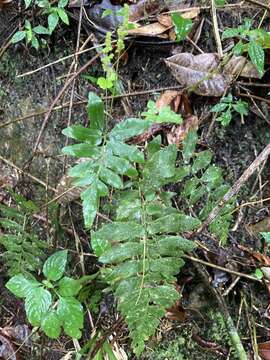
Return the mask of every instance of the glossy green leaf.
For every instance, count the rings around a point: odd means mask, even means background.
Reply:
[[[212,186],[216,186],[222,182],[222,172],[220,168],[214,165],[212,165],[207,169],[201,178],[201,182],[202,181],[208,184],[212,187]]]
[[[182,153],[184,161],[187,163],[188,163],[190,159],[193,155],[198,139],[197,132],[192,130],[190,131],[189,131],[185,138],[183,142],[183,149]]]
[[[270,232],[260,232],[260,233],[263,237],[267,244],[270,244]]]
[[[132,162],[143,163],[144,161],[144,154],[140,151],[138,150],[136,146],[126,144],[119,141],[112,140],[114,141],[110,141],[108,145],[114,154],[115,155],[119,156],[128,160]]]
[[[68,297],[77,295],[79,292],[81,288],[81,285],[79,281],[75,279],[67,277],[63,277],[59,282],[58,284],[59,288],[58,290],[60,295],[64,297]]]
[[[244,101],[239,100],[234,104],[232,105],[234,110],[241,115],[248,115],[248,103]]]
[[[99,195],[97,186],[97,182],[94,182],[90,187],[81,193],[81,198],[83,202],[83,214],[85,226],[88,230],[93,225],[99,205]]]
[[[62,132],[65,136],[81,141],[86,142],[91,145],[99,145],[101,142],[101,132],[95,130],[90,128],[86,128],[81,125],[76,125],[69,127],[65,128]]]
[[[194,174],[198,172],[199,170],[204,169],[209,165],[212,159],[212,152],[208,150],[204,151],[203,151],[197,154],[192,166],[192,171]]]
[[[210,109],[210,112],[220,112],[224,110],[228,107],[228,104],[226,103],[221,102],[217,104]]]
[[[103,167],[100,171],[100,173],[99,175],[101,180],[105,182],[107,184],[112,186],[117,189],[119,189],[123,188],[123,183],[121,177],[111,170],[107,168]]]
[[[59,21],[59,18],[57,14],[55,13],[51,13],[48,17],[48,29],[50,33],[51,34],[55,29]]]
[[[27,318],[32,325],[35,326],[39,326],[43,317],[48,311],[48,310],[52,303],[52,300],[51,293],[47,290],[42,287],[37,287],[30,292],[26,298],[25,303],[25,307]]]
[[[58,3],[58,7],[61,8],[65,8],[68,4],[68,0],[59,0]]]
[[[28,294],[32,292],[34,289],[38,288],[41,284],[34,279],[29,279],[20,274],[21,275],[16,275],[11,278],[6,284],[6,288],[10,290],[14,295],[20,298],[24,298],[28,296]]]
[[[61,8],[58,8],[57,11],[57,13],[59,17],[62,21],[64,24],[69,25],[69,19],[67,14],[65,10]]]
[[[152,122],[148,120],[144,120],[133,118],[132,118],[121,122],[115,126],[112,130],[110,134],[110,138],[116,141],[123,141],[135,136],[139,135],[143,133],[149,129],[152,124]]]
[[[31,4],[33,0],[24,0],[25,8],[28,8]]]
[[[63,276],[65,269],[67,261],[67,257],[68,251],[66,250],[62,250],[56,252],[48,258],[44,264],[43,269],[43,273],[47,279],[54,281],[58,280]]]
[[[94,234],[93,233],[94,237],[98,238],[105,239],[111,242],[120,241],[132,240],[140,237],[144,235],[144,231],[145,231],[144,227],[142,225],[132,221],[122,222],[118,222],[114,221],[114,222],[104,225],[97,231]]]
[[[220,116],[216,118],[216,122],[217,121],[221,122],[222,126],[228,126],[232,119],[232,115],[230,109],[229,109],[225,112],[221,113],[221,115]]]
[[[99,96],[92,92],[89,92],[87,109],[88,115],[90,122],[90,129],[99,130],[97,131],[103,132],[104,126],[104,105],[102,100]]]
[[[158,219],[150,224],[149,223],[148,230],[150,234],[167,233],[173,233],[181,231],[191,231],[200,226],[201,222],[197,219],[187,215],[181,214],[171,214],[173,215],[168,215]]]
[[[11,40],[12,44],[16,44],[18,42],[23,40],[26,36],[26,32],[24,31],[18,31],[12,36]]]
[[[173,23],[175,27],[176,39],[178,41],[184,40],[191,30],[193,25],[191,20],[189,19],[184,18],[180,13],[172,13],[171,16]]]
[[[57,310],[57,314],[59,318],[60,318],[64,325],[64,330],[66,334],[74,338],[81,338],[81,330],[83,327],[83,308],[79,301],[72,297],[65,298],[60,296]]]
[[[229,29],[225,29],[227,30],[223,31],[222,36],[223,41],[225,39],[234,37],[238,36],[240,31],[239,30],[238,28],[231,28]]]
[[[108,154],[106,157],[106,166],[112,170],[113,171],[121,175],[127,175],[133,177],[138,175],[137,170],[131,165],[129,161],[123,158],[118,157],[111,155]]]
[[[96,147],[89,144],[83,143],[79,144],[77,144],[64,147],[62,150],[63,153],[67,155],[79,157],[98,157],[100,154],[100,150]]]
[[[133,256],[142,255],[144,247],[142,243],[138,243],[128,242],[130,243],[120,244],[113,247],[113,248],[106,251],[99,257],[99,261],[100,261],[105,264],[112,263],[116,263],[121,262],[129,258],[132,258]]]
[[[249,45],[248,46],[248,53],[250,58],[252,62],[255,66],[261,76],[263,76],[264,72],[265,55],[262,46],[260,45],[255,41],[250,41]]]
[[[61,328],[62,322],[59,318],[55,310],[51,310],[42,318],[41,323],[41,328],[44,332],[49,338],[55,339],[59,338],[61,332]]]

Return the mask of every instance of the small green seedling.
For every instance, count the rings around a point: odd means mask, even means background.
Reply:
[[[178,13],[172,13],[171,18],[173,22],[175,29],[176,37],[176,41],[178,42],[184,40],[191,30],[193,25],[192,21],[189,19],[187,19],[182,16]]]
[[[243,117],[247,115],[248,115],[248,103],[244,101],[238,99],[235,103],[231,94],[227,96],[222,98],[219,103],[212,107],[210,111],[216,113],[220,113],[216,120],[220,122],[224,126],[226,126],[231,122],[232,118],[232,112],[234,111],[238,113],[241,117],[241,121],[243,124]]]
[[[222,39],[236,37],[240,38],[239,42],[234,46],[233,51],[234,55],[238,56],[243,54],[244,51],[247,51],[250,58],[252,62],[261,76],[265,75],[264,74],[264,67],[265,59],[264,48],[268,48],[270,45],[270,34],[262,29],[251,29],[252,23],[251,19],[246,18],[243,25],[241,25],[236,28],[231,28],[224,31],[222,35]]]
[[[17,31],[14,35],[11,40],[12,43],[17,43],[25,39],[28,46],[29,44],[37,50],[38,50],[41,44],[46,45],[46,40],[39,35],[51,35],[56,28],[60,19],[64,24],[69,25],[69,19],[65,8],[68,4],[68,0],[59,0],[57,6],[52,6],[48,0],[24,0],[25,6],[26,9],[30,7],[35,5],[42,9],[42,14],[47,15],[47,19],[48,27],[42,25],[32,26],[29,20],[25,20],[25,24],[23,30]]]
[[[43,266],[43,274],[46,278],[41,282],[37,281],[34,277],[27,277],[22,274],[13,276],[7,283],[6,287],[16,296],[25,300],[25,309],[28,320],[33,326],[41,328],[49,338],[59,338],[63,326],[65,334],[74,338],[80,338],[83,325],[83,308],[80,302],[75,298],[81,289],[81,285],[79,281],[64,275],[67,259],[67,250],[63,250],[55,253],[47,259]]]

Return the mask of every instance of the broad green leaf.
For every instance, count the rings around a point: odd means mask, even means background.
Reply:
[[[78,157],[98,157],[100,154],[100,149],[96,147],[89,144],[83,143],[79,144],[77,144],[64,147],[62,150],[63,153],[67,155]]]
[[[184,265],[184,261],[183,260],[176,257],[169,257],[167,258],[162,258],[154,259],[150,260],[149,265],[149,271],[152,272],[161,274],[163,278],[165,278],[169,279],[173,281],[176,274],[179,273],[179,269]],[[174,254],[177,255],[177,253]]]
[[[65,10],[61,8],[58,8],[57,11],[57,13],[59,17],[62,21],[64,24],[69,25],[69,19],[67,14]]]
[[[263,76],[264,72],[265,55],[262,46],[260,45],[255,41],[250,41],[249,45],[248,46],[248,53],[250,58],[252,62],[255,66],[261,76]]]
[[[51,13],[48,17],[48,29],[51,35],[52,33],[55,29],[58,23],[59,19],[58,15],[55,13]]]
[[[68,174],[70,177],[82,177],[86,176],[94,171],[98,168],[98,164],[97,164],[92,160],[88,160],[90,161],[85,161],[72,167],[73,168],[69,169]]]
[[[143,178],[144,176],[143,182],[146,188],[158,188],[162,185],[170,182],[170,178],[175,175],[175,163],[177,155],[177,147],[172,144],[161,150],[155,153],[146,163],[143,170]]]
[[[65,270],[66,265],[67,261],[67,257],[68,251],[66,250],[62,250],[56,252],[48,258],[44,264],[43,269],[43,273],[47,279],[55,281],[59,280],[62,277]]]
[[[95,145],[99,145],[101,142],[101,132],[95,130],[90,128],[86,128],[81,125],[76,125],[69,127],[65,128],[62,132],[65,136],[75,139],[79,141],[87,142],[89,144],[93,146]]]
[[[58,3],[58,7],[61,8],[65,8],[68,4],[68,0],[59,0]]]
[[[77,295],[79,292],[81,288],[81,285],[79,281],[75,279],[67,277],[63,277],[59,282],[58,284],[59,288],[59,294],[64,297],[68,297]]]
[[[154,101],[150,100],[149,102],[148,100],[147,106],[148,110],[147,111],[142,113],[141,115],[145,117],[145,120],[154,122],[159,123],[173,123],[178,124],[182,123],[182,118],[180,114],[178,114],[171,110],[172,109],[168,106],[163,106],[163,107],[159,109]]]
[[[21,274],[13,276],[8,282],[7,282],[5,286],[16,296],[20,298],[24,298],[28,296],[28,294],[41,285],[40,283],[33,279],[29,279],[25,277]]]
[[[115,172],[121,175],[127,175],[131,177],[137,176],[138,174],[136,169],[131,165],[129,161],[123,158],[118,157],[108,154],[106,157],[106,166]]]
[[[55,310],[51,310],[42,318],[41,323],[41,328],[49,338],[55,339],[59,338],[61,332],[61,328],[62,322],[59,318]]]
[[[140,151],[138,150],[136,146],[126,144],[119,141],[111,140],[108,144],[109,149],[111,149],[115,156],[116,155],[122,157],[132,162],[143,163],[144,161],[144,154]]]
[[[95,180],[90,187],[81,193],[81,198],[83,202],[83,214],[85,226],[88,230],[93,225],[99,206],[99,197],[97,185],[97,183]]]
[[[161,306],[167,307],[169,306],[179,299],[180,295],[177,291],[173,285],[162,285],[154,288],[150,288],[149,291],[149,296],[152,302],[156,304],[163,305]]]
[[[110,249],[106,251],[99,257],[99,261],[105,264],[122,262],[127,259],[134,257],[132,256],[142,255],[144,247],[143,243],[138,243],[128,242],[128,243],[116,245]]]
[[[87,109],[88,117],[90,121],[90,129],[96,130],[102,132],[103,132],[104,128],[104,105],[102,100],[99,96],[92,92],[89,92],[88,97],[88,102]]]
[[[43,26],[41,25],[39,25],[35,27],[34,26],[33,31],[37,34],[46,34],[44,35],[50,34],[49,30]]]
[[[222,36],[223,41],[225,39],[234,37],[238,36],[240,32],[238,28],[232,28],[228,29],[224,31],[223,30]]]
[[[25,308],[28,320],[34,326],[39,326],[41,322],[42,319],[47,312],[52,303],[52,299],[51,295],[49,291],[41,287],[37,287],[30,292],[26,298],[25,303]]]
[[[102,226],[99,230],[93,233],[93,236],[96,238],[105,239],[111,242],[131,240],[138,238],[144,235],[144,231],[145,231],[144,227],[142,225],[132,221],[122,222],[115,222],[117,221],[110,223]]]
[[[123,188],[123,184],[122,180],[119,175],[118,175],[110,169],[103,167],[102,169],[101,167],[100,173],[99,175],[101,180],[105,182],[107,184],[117,189],[119,189]]]
[[[233,53],[235,56],[239,56],[243,54],[245,47],[244,43],[243,43],[241,39],[234,47],[233,49]]]
[[[197,154],[192,166],[192,171],[194,174],[198,172],[198,171],[207,167],[210,163],[212,159],[212,152],[208,150],[204,151],[203,151]]]
[[[83,327],[83,308],[79,301],[72,297],[65,298],[63,297],[59,297],[59,301],[57,309],[57,314],[59,318],[60,318],[64,325],[64,330],[66,334],[74,338],[81,338],[81,330]]]
[[[222,182],[222,172],[220,168],[214,165],[212,165],[207,169],[201,178],[201,180],[211,187],[212,187],[216,186]]]
[[[198,139],[197,132],[193,130],[189,131],[185,138],[183,142],[183,149],[182,153],[184,161],[187,163],[188,163],[190,159],[193,155]]]
[[[185,252],[189,252],[193,251],[196,247],[195,243],[180,236],[163,236],[158,239],[157,243],[160,253],[166,255],[174,255],[176,250],[181,250]]]
[[[191,195],[194,191],[196,191],[197,186],[200,184],[200,180],[196,177],[195,176],[188,180],[187,180],[184,186],[183,193],[185,197],[187,197]]]
[[[184,214],[171,214],[173,215],[168,215],[158,219],[153,222],[148,226],[148,230],[150,234],[167,233],[174,233],[179,231],[183,232],[184,231],[191,231],[198,227],[201,223],[200,220]]]
[[[210,109],[210,112],[221,112],[227,108],[228,106],[228,104],[226,103],[221,102],[217,104]]]
[[[152,124],[152,122],[148,120],[144,120],[133,118],[132,118],[121,122],[115,126],[112,130],[110,134],[110,138],[116,141],[123,141],[133,137],[141,134],[148,130]]]
[[[232,105],[234,110],[237,112],[241,115],[248,115],[248,103],[244,101],[239,100],[234,104]]]
[[[15,44],[16,43],[22,41],[26,36],[26,32],[24,31],[17,31],[13,36],[11,39],[11,43]]]
[[[171,16],[173,22],[175,27],[176,39],[178,41],[184,40],[185,38],[191,30],[193,25],[191,20],[190,19],[186,19],[183,17],[178,13],[172,13]]]

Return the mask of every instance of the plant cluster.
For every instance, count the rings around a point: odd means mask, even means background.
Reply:
[[[16,296],[25,300],[25,309],[28,320],[33,326],[41,328],[49,338],[58,338],[63,327],[65,334],[73,338],[80,338],[83,325],[83,307],[76,297],[82,287],[79,281],[64,275],[67,259],[67,249],[53,253],[45,262],[43,266],[43,274],[45,278],[41,283],[34,278],[20,274],[14,276],[7,282],[6,287]]]
[[[39,239],[39,238],[33,229],[33,220],[32,215],[38,212],[38,207],[31,201],[26,199],[18,194],[11,194],[16,203],[16,207],[10,207],[0,204],[0,226],[4,232],[0,234],[0,243],[4,249],[2,256],[3,263],[7,267],[9,276],[21,273],[29,273],[37,271],[41,268],[42,262],[46,257],[45,251],[48,247],[47,243]]]
[[[218,121],[224,126],[228,126],[232,119],[232,113],[235,112],[239,114],[241,118],[241,122],[243,123],[243,117],[248,115],[248,103],[244,101],[240,100],[234,101],[232,96],[233,95],[229,94],[226,96],[221,98],[220,102],[214,106],[212,107],[210,111],[215,113],[219,113],[219,116],[215,119]]]
[[[260,28],[256,29],[251,29],[252,25],[252,19],[246,18],[243,25],[241,25],[236,28],[231,28],[224,31],[222,35],[222,39],[225,39],[234,37],[241,38],[235,46],[234,45],[233,51],[234,55],[242,55],[246,50],[252,62],[261,76],[265,75],[264,74],[264,67],[265,59],[264,48],[270,48],[270,34],[266,31]]]
[[[60,20],[65,24],[69,26],[69,19],[65,8],[68,4],[68,0],[59,0],[56,7],[52,5],[49,0],[24,0],[26,10],[31,6],[36,6],[41,9],[42,14],[47,16],[47,27],[40,24],[36,26],[32,26],[29,20],[25,20],[25,22],[23,30],[17,31],[13,36],[11,40],[12,43],[16,43],[21,41],[25,39],[27,45],[28,43],[38,51],[40,44],[46,45],[46,40],[40,35],[46,35],[50,36],[56,28]]]

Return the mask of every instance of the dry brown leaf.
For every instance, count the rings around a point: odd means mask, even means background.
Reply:
[[[12,339],[21,344],[24,343],[29,343],[28,339],[29,340],[31,332],[29,328],[26,324],[22,324],[24,325],[19,325],[15,326],[0,328],[0,330],[1,334],[7,337]]]
[[[261,263],[267,266],[269,266],[270,264],[270,257],[267,256],[256,251],[250,249],[244,246],[240,245],[238,245],[238,248],[242,250],[247,252],[248,253],[255,259]]]
[[[128,31],[129,35],[137,35],[153,37],[155,36],[160,37],[165,37],[161,35],[164,34],[170,28],[163,25],[158,22],[156,22],[151,24],[150,24],[135,28]]]
[[[190,115],[184,119],[182,124],[177,126],[173,126],[169,133],[167,133],[167,139],[169,144],[175,144],[178,146],[181,144],[190,130],[197,130],[199,121],[198,122],[198,117],[194,115]]]
[[[258,353],[261,358],[261,359],[266,360],[270,360],[270,341],[266,341],[268,342],[259,343],[258,346]]]
[[[254,65],[243,56],[233,56],[223,68],[217,53],[207,53],[194,56],[193,54],[187,53],[180,53],[166,59],[165,62],[178,82],[185,88],[190,88],[195,93],[199,95],[220,97],[224,94],[234,77],[239,75],[244,77],[253,78],[260,78],[260,77]]]
[[[78,199],[82,190],[83,189],[79,187],[75,187],[71,184],[74,179],[66,175],[64,175],[60,180],[60,181],[56,189],[57,191],[55,195],[56,197],[60,196],[57,200],[61,205],[65,205],[73,201]]]
[[[261,77],[256,68],[252,63],[252,62],[247,60],[244,56],[233,56],[229,61],[224,67],[223,72],[224,76],[225,74],[232,75],[240,75],[243,77],[249,78],[260,79]]]
[[[172,104],[172,102],[179,101],[175,99],[179,99],[181,95],[181,92],[173,90],[167,90],[163,93],[162,93],[158,100],[156,101],[156,105],[158,109],[160,109],[165,106],[171,106]],[[178,110],[173,105],[173,110],[176,111]]]
[[[270,217],[267,217],[262,220],[254,224],[251,224],[247,226],[248,230],[254,233],[266,232],[270,232]]]
[[[159,12],[163,11],[163,7],[161,7],[160,0],[141,0],[136,3],[138,4],[130,5],[129,10],[130,8],[129,15],[129,21],[133,22],[138,21],[146,16],[145,15],[145,14],[150,15],[152,15],[156,13],[161,13]]]
[[[202,54],[195,56],[189,53],[180,53],[166,59],[165,62],[178,82],[184,87],[194,87],[193,91],[198,95],[219,97],[224,94],[229,84],[229,79],[225,79],[221,74],[212,74],[219,67],[219,60],[217,54]]]
[[[159,14],[157,17],[158,22],[163,25],[167,27],[172,27],[173,25],[172,19],[170,14]],[[186,19],[192,19],[196,18],[199,14],[200,13],[200,9],[192,9],[192,10],[182,13],[181,16]]]
[[[4,360],[20,360],[20,358],[18,352],[17,352],[15,347],[11,341],[6,337],[2,335],[0,335],[0,358]]]

